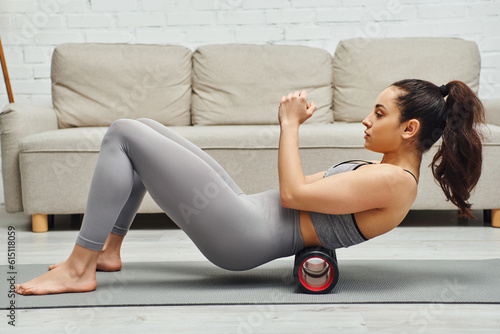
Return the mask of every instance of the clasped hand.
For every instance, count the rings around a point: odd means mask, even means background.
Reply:
[[[294,124],[299,125],[306,121],[307,119],[311,117],[316,109],[315,105],[312,101],[308,103],[307,100],[307,94],[304,90],[300,92],[297,91],[281,98],[279,110],[278,115],[279,121],[281,125],[286,124]]]

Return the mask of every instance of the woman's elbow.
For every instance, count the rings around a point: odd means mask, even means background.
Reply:
[[[280,200],[282,207],[291,209],[295,209],[295,201],[293,197],[289,194],[280,193]]]
[[[288,196],[287,196],[282,192],[280,192],[280,198],[281,206],[285,208],[289,208],[289,200]]]
[[[281,199],[281,206],[284,208],[290,208],[289,203],[285,200],[282,198]]]

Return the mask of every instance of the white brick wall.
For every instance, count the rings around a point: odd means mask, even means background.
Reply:
[[[107,14],[85,15],[76,14],[72,15],[67,15],[67,27],[71,29],[72,28],[111,28],[113,25],[113,18],[111,15]]]
[[[339,40],[355,37],[424,37],[447,36],[464,38],[478,42],[482,58],[482,66],[480,96],[484,98],[500,98],[500,0],[14,0],[0,0],[0,31],[9,68],[16,101],[41,104],[50,104],[50,63],[53,50],[56,45],[68,42],[179,44],[193,49],[204,44],[219,43],[299,44],[319,47],[333,53]],[[8,103],[4,86],[0,83],[0,107]]]
[[[134,11],[138,9],[138,0],[90,0],[92,1],[87,1],[91,6],[92,11],[97,12],[115,12],[130,11]]]
[[[431,5],[423,7],[418,8],[418,14],[420,18],[427,19],[431,19],[440,20],[450,18],[463,18],[467,16],[469,11],[469,6],[465,4],[459,4],[461,5],[453,4],[454,5],[446,4],[440,5]]]
[[[0,15],[0,29],[3,30],[7,30],[11,28],[11,17],[8,15]]]
[[[219,2],[227,3],[228,5],[239,6],[242,4],[243,9],[267,9],[284,8],[288,8],[292,5],[289,0],[223,0]]]
[[[152,14],[148,13],[146,14],[121,14],[117,15],[117,27],[121,28],[125,28],[129,31],[129,28],[148,27],[166,27],[166,19],[164,14]],[[166,29],[157,29],[161,31]]]
[[[216,16],[218,24],[223,25],[265,25],[266,21],[266,17],[265,12],[261,11],[243,10],[235,10],[233,11],[218,11]]]
[[[0,5],[1,7],[1,13],[17,13],[32,12],[35,10],[34,1],[27,0],[23,0],[9,1],[4,0]]]

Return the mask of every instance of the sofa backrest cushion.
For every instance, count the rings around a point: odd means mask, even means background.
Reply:
[[[193,54],[193,78],[192,121],[194,125],[263,124],[278,124],[277,112],[281,97],[297,90],[307,90],[309,100],[314,101],[318,108],[314,115],[306,123],[331,123],[333,119],[331,107],[332,95],[331,82],[332,78],[331,55],[325,50],[305,46],[228,44],[200,46]]]
[[[430,81],[439,86],[453,80],[460,80],[464,82],[476,92],[479,86],[480,58],[478,47],[474,42],[451,38],[389,38],[387,39],[352,39],[341,41],[338,45],[333,60],[333,107],[335,119],[350,122],[362,121],[373,109],[378,95],[386,88],[398,80],[416,78]]]
[[[135,118],[144,117],[156,120],[166,125],[190,125],[190,102],[191,94],[192,52],[188,48],[180,46],[109,44],[63,44],[56,48],[53,55],[51,73],[53,102],[57,115],[60,128],[90,126],[108,126],[115,120],[121,118]]]

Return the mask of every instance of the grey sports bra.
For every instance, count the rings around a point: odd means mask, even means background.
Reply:
[[[333,249],[352,246],[368,240],[361,232],[356,222],[354,214],[347,214],[339,215],[310,212],[309,214],[314,227],[319,238],[323,246],[328,249]],[[326,171],[323,178],[333,175],[354,170],[364,165],[373,164],[372,162],[360,160],[349,160],[333,166]],[[417,179],[414,174],[405,169],[403,169],[411,175],[412,175],[416,182],[418,183]]]
[[[348,214],[338,215],[313,212],[309,212],[310,217],[319,239],[324,247],[328,249],[346,248],[353,245],[361,243],[368,240],[359,229],[355,219],[354,214]],[[370,164],[370,162],[361,162],[357,161],[346,161],[333,166],[327,170],[323,176],[323,178],[333,175],[354,170],[363,165]]]

